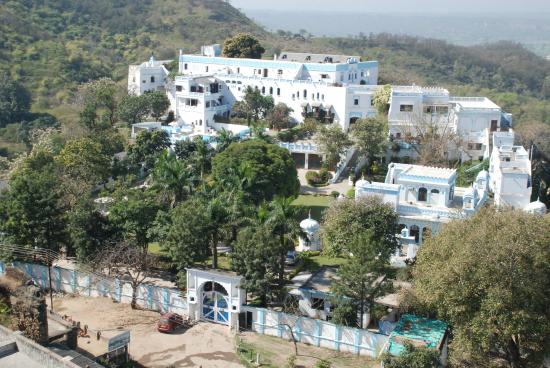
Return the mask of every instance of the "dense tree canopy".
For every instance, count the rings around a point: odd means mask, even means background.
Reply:
[[[0,73],[0,127],[4,127],[6,124],[18,122],[24,119],[30,108],[31,100],[31,96],[28,90],[24,86],[10,78],[6,73]]]
[[[261,45],[257,38],[249,34],[243,33],[239,33],[231,38],[227,39],[224,43],[222,52],[223,56],[233,58],[245,58],[260,59],[265,50]]]
[[[328,127],[322,125],[317,128],[317,131],[314,137],[316,143],[320,150],[325,156],[326,163],[330,166],[335,165],[339,162],[341,157],[352,144],[352,143],[348,136],[341,128],[338,124],[333,124]]]
[[[62,194],[57,175],[58,170],[51,154],[43,151],[33,153],[11,177],[9,189],[2,201],[2,229],[12,243],[24,247],[36,247],[57,250],[67,242],[66,219],[66,214],[62,199]]]
[[[484,208],[470,218],[454,221],[444,226],[438,234],[428,239],[420,248],[413,274],[416,294],[421,304],[436,312],[436,316],[451,323],[454,337],[451,347],[451,358],[458,365],[484,366],[495,358],[503,358],[513,367],[525,366],[540,367],[543,355],[548,353],[548,337],[550,333],[550,243],[550,217],[533,215],[518,211]]]
[[[389,249],[395,250],[397,246],[397,241],[395,236],[398,232],[398,215],[389,205],[385,204],[378,198],[373,197],[356,200],[352,199],[344,199],[332,202],[330,207],[326,211],[323,217],[321,229],[323,242],[326,252],[335,255],[350,251],[349,245],[358,234],[371,229],[374,241],[380,241],[387,245]]]
[[[216,181],[222,181],[229,176],[237,175],[246,181],[243,188],[248,199],[255,203],[259,203],[263,200],[270,200],[276,195],[287,197],[297,195],[300,186],[294,161],[287,150],[259,139],[253,139],[231,144],[225,151],[215,156],[213,160],[212,173]]]

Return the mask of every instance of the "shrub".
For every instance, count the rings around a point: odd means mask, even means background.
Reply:
[[[339,198],[337,197],[341,194],[337,191],[333,191],[329,194],[333,197],[335,198]]]
[[[329,361],[322,359],[316,363],[315,368],[331,368],[332,366],[332,365]]]
[[[355,188],[352,188],[348,190],[346,194],[346,197],[351,198],[355,198]]]
[[[295,368],[296,366],[296,355],[290,355],[287,359],[287,365],[285,365],[289,368]]]

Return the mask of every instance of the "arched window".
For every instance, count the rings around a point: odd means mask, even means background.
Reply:
[[[273,87],[270,87],[269,92],[270,95],[273,95]]]
[[[420,188],[418,192],[418,201],[421,202],[426,202],[427,200],[427,189],[425,188]]]
[[[418,243],[419,243],[420,235],[420,229],[418,226],[414,225],[410,227],[410,236],[413,237],[414,235],[415,239],[415,242]]]
[[[303,93],[303,98],[306,99],[307,97],[307,90],[304,90]]]
[[[184,65],[184,70],[188,70],[188,65],[186,62]]]
[[[281,89],[279,88],[277,88],[277,96],[280,96],[281,94]]]
[[[150,77],[150,82],[153,83],[155,82],[155,77],[153,76]]]
[[[263,95],[264,93],[265,95],[266,88],[265,90],[265,86],[261,88],[263,89],[261,90]]]

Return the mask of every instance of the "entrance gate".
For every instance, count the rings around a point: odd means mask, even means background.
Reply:
[[[213,282],[206,282],[204,286],[202,294],[202,318],[206,320],[222,324],[229,324],[229,298],[226,290],[220,284]]]

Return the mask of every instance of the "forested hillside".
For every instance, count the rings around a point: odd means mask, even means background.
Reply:
[[[205,43],[220,42],[236,32],[249,32],[259,36],[267,50],[266,57],[284,48],[299,51],[349,53],[380,61],[380,83],[438,85],[449,88],[453,94],[463,93],[488,95],[514,114],[517,123],[550,121],[550,62],[514,43],[508,42],[469,47],[452,45],[443,41],[385,34],[346,38],[311,38],[304,34],[293,34],[289,32],[268,33],[225,1],[219,0],[14,0],[0,2],[0,72],[5,71],[28,87],[33,95],[33,109],[43,111],[66,103],[79,83],[105,76],[122,82],[126,76],[128,64],[144,61],[153,52],[158,59],[174,58],[179,48],[192,53]]]
[[[144,60],[153,52],[159,58],[173,58],[178,48],[194,50],[205,42],[218,42],[238,31],[251,32],[259,36],[265,36],[266,32],[224,1],[218,0],[17,0],[13,1],[0,1],[0,71],[8,71],[13,78],[21,80],[31,89],[36,107],[42,109],[64,102],[72,88],[82,82],[105,76],[121,79],[125,77],[128,64]]]

